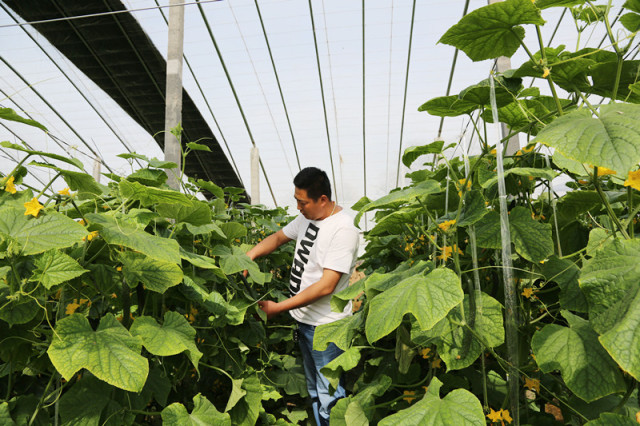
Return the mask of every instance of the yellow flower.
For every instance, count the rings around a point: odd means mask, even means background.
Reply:
[[[640,190],[640,170],[636,170],[638,171],[630,172],[629,171],[627,180],[625,180],[624,185],[625,186],[629,186],[637,190]]]
[[[67,196],[71,196],[70,192],[70,188],[67,187],[57,192],[61,195]]]
[[[502,416],[501,415],[502,410],[497,411],[497,412],[491,408],[490,411],[490,413],[485,416],[492,422],[495,422],[500,421]]]
[[[535,144],[532,144],[532,145],[522,148],[522,152],[524,153],[528,153],[534,150],[535,148]]]
[[[550,73],[550,69],[546,67],[543,68],[543,73],[542,78],[546,78],[548,77]]]
[[[455,251],[460,254],[464,254],[458,247],[457,249],[457,245],[452,245],[454,246],[447,246],[443,247],[441,255],[437,257],[438,259],[447,261],[446,260],[450,257],[451,257],[453,250],[457,250]]]
[[[525,387],[531,390],[534,390],[539,393],[540,391],[540,380],[536,379],[532,379],[527,377],[525,377],[525,382],[524,387]]]
[[[616,172],[610,169],[603,167],[598,167],[597,176],[615,175],[616,173]]]
[[[40,204],[38,200],[34,197],[32,200],[23,204],[26,209],[25,213],[23,214],[28,215],[32,215],[35,217],[37,217],[40,210],[44,208],[44,206]]]
[[[490,153],[491,154],[496,155],[497,152],[495,148],[491,150]]]
[[[74,301],[66,306],[66,312],[65,310],[66,315],[72,315],[81,305],[80,303],[76,303],[79,301],[76,299],[74,299]]]
[[[14,195],[17,191],[15,187],[14,182],[15,177],[13,176],[8,177],[10,178],[5,178],[4,186],[4,190]]]
[[[405,390],[403,394],[406,396],[402,399],[406,401],[409,403],[418,398],[414,397],[411,396],[414,395],[415,395],[415,391],[409,391]]]
[[[435,358],[431,363],[431,367],[434,368],[442,368],[441,364],[442,360],[439,358]]]
[[[456,223],[456,220],[454,219],[452,220],[446,221],[439,224],[438,223],[438,227],[444,232],[446,232],[448,231],[450,227]]]
[[[513,419],[512,419],[508,410],[501,410],[502,421],[503,420],[507,422],[507,423],[511,423]]]
[[[119,272],[123,271],[122,270],[122,266],[119,266],[115,269]]]
[[[90,241],[94,238],[98,236],[98,231],[91,231],[86,237],[82,237],[82,241]]]
[[[525,287],[527,288],[524,288],[522,293],[521,294],[527,298],[531,298],[534,292],[533,288],[529,287]]]
[[[428,359],[430,355],[429,355],[431,351],[431,348],[425,348],[420,351],[421,356],[425,359]]]
[[[82,219],[81,218],[78,222],[79,224],[84,226],[85,224],[86,226],[86,222]]]

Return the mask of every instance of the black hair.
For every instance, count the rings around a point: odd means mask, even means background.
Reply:
[[[308,167],[301,170],[295,177],[293,181],[296,188],[306,190],[307,196],[315,201],[319,199],[322,195],[326,195],[329,200],[331,200],[331,187],[329,179],[325,172],[315,167]]]

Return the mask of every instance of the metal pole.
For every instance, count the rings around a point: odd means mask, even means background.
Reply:
[[[260,204],[260,190],[259,185],[260,177],[259,173],[260,169],[260,161],[259,150],[256,146],[252,146],[250,154],[251,178],[251,204]]]
[[[181,154],[181,148],[180,139],[176,137],[169,131],[179,125],[181,121],[182,99],[182,81],[184,26],[184,6],[180,6],[180,0],[170,0],[170,6],[177,6],[170,8],[169,17],[167,65],[166,92],[165,125],[164,146],[165,160],[176,163],[179,167],[169,170],[168,186],[179,191],[180,186]]]
[[[101,169],[101,163],[99,158],[95,158],[94,160],[93,171],[92,175],[96,182],[100,183]]]

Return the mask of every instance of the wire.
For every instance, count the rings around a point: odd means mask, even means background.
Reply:
[[[208,20],[200,3],[200,0],[196,0],[200,12],[208,32],[226,76],[244,123],[252,144],[255,148],[256,145],[247,120],[238,97],[222,56],[210,26]],[[260,159],[259,162],[264,176],[273,200],[275,205],[278,206],[276,199],[263,164],[262,159]]]
[[[91,14],[60,18],[56,18],[44,20],[31,21],[20,23],[0,25],[0,28],[4,28],[28,25],[33,25],[56,22],[76,20],[80,19],[114,15],[133,12],[152,10],[173,7],[194,5],[199,2],[204,3],[218,2],[223,0],[197,0],[195,3],[191,2],[187,2],[179,4],[143,8],[122,10],[107,12],[103,12]]]
[[[254,0],[260,21],[261,26],[272,66],[275,76],[278,87],[279,92],[284,110],[288,125],[292,140],[292,142],[298,166],[298,170],[301,170],[300,160],[294,135],[291,124],[290,119],[283,94],[281,85],[278,73],[276,68],[268,38],[261,13],[257,0]]]
[[[389,60],[388,77],[387,114],[387,142],[386,146],[387,160],[390,156],[390,139],[391,117],[391,89],[393,54],[392,56],[393,38],[394,7],[394,2],[392,0],[391,5],[391,19],[390,26],[389,49]],[[388,187],[387,184],[389,180],[389,161],[386,162],[385,183],[385,191],[388,192],[391,188]]]
[[[312,7],[311,0],[308,0],[309,10],[312,27],[312,32],[314,43],[318,73],[319,77],[320,89],[322,100],[324,114],[325,128],[327,139],[329,151],[329,156],[330,160],[334,191],[335,193],[337,189],[335,177],[335,171],[333,162],[333,158],[331,146],[330,136],[329,132],[325,98],[324,93],[323,83],[321,70],[319,56],[317,41],[316,36],[315,24],[313,16],[313,11]],[[336,201],[338,200],[338,196],[339,195],[335,194]]]
[[[362,0],[362,131],[363,153],[363,188],[364,196],[367,197],[367,190],[366,145],[366,71],[366,52],[365,48],[366,44],[365,18],[365,0]],[[367,225],[368,225],[367,214],[365,211],[365,232],[368,230]]]
[[[399,182],[400,166],[403,138],[405,116],[406,104],[407,92],[409,76],[409,70],[413,32],[415,18],[415,14],[416,0],[413,0],[412,14],[411,21],[409,42],[408,49],[407,62],[405,80],[404,96],[403,105],[401,126],[399,147],[398,154],[396,182],[395,184],[397,188]]]

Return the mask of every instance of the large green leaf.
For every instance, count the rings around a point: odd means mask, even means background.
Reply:
[[[174,263],[158,260],[151,258],[139,253],[129,252],[124,252],[120,254],[119,258],[123,265],[123,273],[127,282],[132,289],[140,282],[149,290],[157,292],[162,294],[169,288],[182,282],[183,278],[183,273],[181,267]]]
[[[152,235],[144,231],[142,227],[137,226],[123,219],[117,218],[111,215],[90,213],[84,216],[91,224],[95,224],[101,228],[100,234],[110,245],[121,245],[144,254],[154,259],[160,260],[177,264],[180,263],[179,244],[174,239],[163,238]]]
[[[336,389],[343,373],[356,367],[361,359],[359,348],[350,348],[325,365],[320,371],[327,379],[330,385],[330,392]]]
[[[355,283],[350,285],[344,289],[339,292],[332,295],[331,299],[330,304],[332,311],[337,312],[343,312],[347,304],[353,299],[354,299],[360,295],[360,293],[364,291],[364,285],[365,279],[361,279]]]
[[[123,197],[128,199],[140,201],[143,206],[147,206],[162,203],[180,204],[186,206],[191,206],[191,200],[186,196],[179,192],[171,190],[165,190],[146,186],[136,182],[132,182],[125,180],[119,182],[119,187]]]
[[[15,423],[16,424],[10,414],[9,405],[6,401],[1,403],[0,404],[0,421],[3,425],[10,426],[15,426]]]
[[[540,10],[529,0],[508,0],[479,8],[466,15],[443,35],[439,42],[451,45],[463,51],[474,61],[496,58],[502,56],[510,57],[515,53],[524,37],[524,29],[519,25],[526,24],[536,24],[541,25],[545,23],[540,14]]]
[[[32,126],[37,127],[46,132],[49,130],[43,125],[34,120],[24,118],[16,113],[13,109],[4,107],[0,107],[0,119],[18,122]]]
[[[62,425],[94,426],[99,426],[100,422],[101,414],[109,402],[110,387],[105,383],[98,380],[91,375],[87,375],[73,385],[69,390],[64,393],[60,399],[60,416]]]
[[[504,170],[504,176],[515,175],[525,177],[530,177],[528,176],[544,179],[550,181],[554,179],[557,175],[557,173],[551,169],[533,168],[519,167]],[[483,182],[481,186],[486,189],[498,182],[498,177],[496,175],[491,178]]]
[[[193,265],[200,268],[212,270],[217,276],[223,279],[227,277],[217,265],[214,259],[185,250],[182,248],[180,248],[180,254],[181,258],[187,261]]]
[[[417,216],[423,212],[422,206],[415,208],[403,208],[396,211],[392,211],[388,214],[381,218],[376,217],[376,225],[370,229],[368,235],[373,236],[388,234],[400,234],[406,230],[406,225],[413,222]]]
[[[141,347],[140,341],[132,336],[115,318],[111,313],[101,318],[97,331],[92,329],[87,319],[80,314],[74,314],[57,322],[52,342],[47,352],[55,368],[67,380],[71,380],[74,374],[84,367],[98,378],[116,387],[133,392],[139,392],[143,387],[147,377],[149,368],[147,359],[140,355]]]
[[[197,186],[209,192],[217,198],[220,199],[224,199],[224,191],[217,185],[209,181],[205,181],[205,180],[200,179],[195,182]]]
[[[72,171],[59,168],[50,164],[45,164],[34,162],[29,164],[42,167],[46,167],[57,171],[63,178],[69,187],[70,190],[77,191],[81,196],[78,198],[88,198],[92,195],[101,195],[108,187],[99,184],[92,176],[85,173]]]
[[[22,254],[27,255],[38,254],[53,249],[59,249],[69,247],[79,242],[88,234],[83,226],[64,215],[53,211],[35,218],[24,215],[24,209],[14,208],[2,208],[0,212],[0,233],[5,235],[15,240],[23,247]]]
[[[472,327],[475,333],[468,330],[465,326],[455,325],[450,320],[460,324],[463,320],[460,310],[460,306],[456,306],[445,319],[441,320],[442,325],[434,327],[431,334],[437,335],[435,342],[438,348],[438,353],[447,366],[447,370],[456,370],[468,367],[483,353],[485,343],[491,347],[496,347],[504,343],[504,331],[502,311],[502,306],[497,300],[482,292],[482,297],[477,302],[475,321]],[[471,317],[468,294],[464,301],[465,317],[468,321]],[[421,332],[414,333],[412,329],[412,339]],[[480,337],[484,343],[480,342],[476,336]]]
[[[414,315],[422,329],[426,330],[430,328],[447,315],[449,311],[463,300],[463,293],[459,277],[451,269],[441,268],[431,272],[426,276],[415,276],[407,278],[371,300],[365,328],[368,341],[372,343],[389,334],[399,326],[405,314],[410,313]]]
[[[554,255],[549,258],[541,267],[541,271],[547,281],[556,282],[560,290],[559,302],[563,309],[570,310],[577,312],[587,312],[588,308],[587,301],[578,284],[578,278],[580,271],[578,267],[573,261],[566,259],[561,259]]]
[[[543,9],[551,7],[569,7],[584,4],[585,0],[536,0],[535,3],[538,8]]]
[[[624,8],[640,14],[640,0],[627,0],[624,4],[623,6]]]
[[[499,212],[494,211],[489,211],[486,215],[475,224],[476,238],[477,246],[482,248],[497,249],[501,249],[501,239],[500,235],[501,229]]]
[[[599,117],[593,117],[590,111],[583,109],[576,110],[558,118],[551,123],[540,132],[534,141],[555,148],[568,158],[581,162],[608,168],[615,171],[621,176],[626,176],[627,172],[635,168],[640,160],[640,105],[615,103],[601,106]]]
[[[522,87],[522,80],[519,78],[507,78],[502,76],[494,77],[494,86],[496,101],[498,108],[513,102]],[[460,92],[459,98],[465,101],[474,103],[480,106],[486,106],[491,104],[491,84],[490,79],[484,79],[478,83],[468,87]]]
[[[176,222],[185,222],[197,226],[210,224],[212,219],[211,212],[211,208],[207,203],[197,200],[190,200],[190,205],[185,205],[177,203],[165,204],[159,204],[156,208],[157,212],[162,215],[176,220]]]
[[[40,151],[36,151],[27,149],[20,145],[14,144],[7,141],[2,141],[4,142],[0,142],[0,146],[24,152],[33,155],[55,159],[66,163],[74,166],[82,170],[84,167],[81,161],[77,159],[73,158],[69,158],[61,155]]]
[[[159,187],[167,181],[168,177],[167,173],[162,170],[152,169],[146,168],[142,168],[127,176],[126,179],[129,182],[135,182],[143,185],[149,187]],[[122,183],[122,179],[118,181]]]
[[[484,217],[489,211],[486,207],[484,198],[481,191],[472,190],[465,193],[463,206],[460,212],[460,217],[457,226],[462,227],[474,224]]]
[[[254,425],[262,408],[262,389],[260,385],[260,380],[256,374],[251,374],[244,378],[241,387],[246,393],[242,399],[229,411],[233,425]]]
[[[381,273],[375,272],[369,276],[365,282],[365,290],[368,298],[371,299],[381,292],[392,287],[401,281],[410,277],[419,275],[423,276],[427,273],[434,269],[433,263],[428,261],[419,260],[418,262],[408,261],[400,265],[393,271],[386,273]]]
[[[598,419],[592,420],[584,424],[586,426],[637,426],[638,422],[633,420],[627,416],[622,415],[613,413],[602,413]]]
[[[379,426],[393,426],[416,425],[435,426],[440,425],[485,426],[485,418],[481,403],[472,393],[464,389],[457,389],[446,395],[442,400],[439,396],[439,391],[442,384],[438,378],[433,378],[429,386],[428,391],[422,399],[410,407],[385,418],[380,421]]]
[[[29,323],[41,310],[37,302],[33,297],[22,295],[18,293],[12,293],[9,286],[0,281],[0,319],[11,325]]]
[[[622,369],[637,379],[640,378],[640,321],[640,288],[637,284],[640,280],[640,240],[615,240],[595,253],[594,257],[586,262],[581,271],[580,286],[589,303],[589,316],[593,327],[600,335],[600,342]]]
[[[615,82],[615,78],[611,78],[611,75],[616,75],[619,66],[617,60],[598,64],[590,69],[590,74],[593,80],[593,86],[591,90],[596,94],[607,97],[612,97]],[[629,85],[636,83],[638,80],[638,74],[640,71],[640,60],[635,60],[631,61],[623,61],[616,98],[625,102],[632,102],[636,104],[640,103],[640,96],[634,93],[629,91]],[[636,17],[631,25],[638,25],[638,20]]]
[[[465,114],[469,114],[481,106],[477,104],[469,101],[460,99],[457,95],[452,95],[450,96],[445,96],[433,98],[422,105],[418,108],[418,111],[425,111],[434,116],[447,117],[453,117]]]
[[[329,343],[333,342],[336,346],[345,351],[349,348],[354,337],[364,323],[364,315],[361,311],[351,316],[348,316],[340,320],[330,323],[318,326],[315,331],[313,345],[313,350],[322,351],[326,349]]]
[[[263,284],[267,281],[271,274],[261,272],[257,264],[247,256],[245,252],[240,247],[234,246],[230,248],[222,246],[217,246],[215,254],[220,256],[220,266],[223,272],[227,275],[229,275],[247,270],[250,276],[256,283]]]
[[[37,257],[34,262],[36,267],[30,279],[32,281],[39,281],[48,289],[58,284],[68,281],[81,275],[88,271],[80,266],[76,260],[58,250],[50,250]]]
[[[428,154],[439,154],[443,151],[444,141],[436,141],[429,144],[421,146],[413,146],[406,149],[405,150],[402,156],[402,161],[405,166],[409,168],[414,161],[421,156]]]
[[[512,241],[514,242],[517,253],[529,261],[536,263],[546,259],[549,255],[553,254],[554,250],[552,236],[551,225],[539,222],[533,219],[529,210],[524,207],[518,206],[510,211],[509,218],[510,229]]]
[[[567,320],[569,327],[552,324],[547,325],[541,330],[534,334],[531,344],[538,365],[543,372],[548,373],[559,369],[568,388],[576,395],[586,401],[590,402],[610,394],[624,391],[626,387],[621,373],[616,364],[599,343],[597,335],[587,321],[564,310],[563,315]]]
[[[210,425],[231,426],[231,420],[228,413],[220,413],[210,401],[205,397],[198,393],[193,399],[194,407],[190,415],[182,403],[174,403],[164,408],[161,413],[163,425],[168,426],[199,426]]]
[[[369,203],[362,207],[354,220],[355,225],[359,223],[361,217],[365,212],[377,209],[382,209],[396,207],[407,203],[419,197],[421,197],[441,191],[439,183],[432,180],[427,180],[417,184],[417,185],[395,191],[379,199]]]
[[[362,383],[358,390],[354,395],[350,395],[345,398],[340,399],[332,409],[330,420],[332,426],[350,426],[357,416],[363,422],[362,413],[370,422],[375,410],[375,397],[383,395],[392,383],[391,378],[383,374],[376,376],[370,383]],[[354,404],[358,406],[356,410],[349,408]]]
[[[162,325],[158,324],[153,317],[145,316],[138,317],[132,324],[130,331],[134,337],[138,336],[141,338],[143,346],[152,354],[160,356],[170,356],[185,352],[197,371],[199,360],[202,356],[195,343],[196,331],[190,326],[185,317],[176,312],[169,311],[164,314],[164,320]]]

